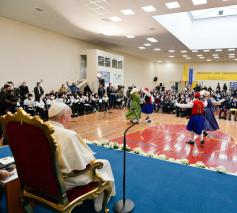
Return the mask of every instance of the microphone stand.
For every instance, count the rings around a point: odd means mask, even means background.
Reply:
[[[136,110],[133,110],[135,114],[137,120],[136,122],[132,122],[132,125],[131,125],[126,129],[124,133],[123,144],[123,198],[117,201],[114,206],[114,211],[117,213],[127,213],[132,212],[135,206],[133,201],[129,199],[126,199],[126,134],[128,130],[137,124],[138,124],[138,117],[135,111]]]

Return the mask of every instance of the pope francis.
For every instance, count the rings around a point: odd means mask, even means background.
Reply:
[[[67,128],[70,126],[72,113],[70,107],[63,103],[54,102],[49,109],[49,113],[48,111],[50,122],[53,126],[55,131],[54,134],[56,140],[59,145],[61,150],[61,154],[59,160],[60,168],[63,173],[69,173],[75,170],[81,170],[85,169],[88,164],[93,161],[96,160],[93,152],[89,147],[76,132]],[[71,177],[65,178],[64,181],[66,189],[70,189],[76,186],[85,185],[93,181],[89,174],[87,175],[79,175]],[[114,196],[115,194],[114,179],[112,171],[110,164],[107,160],[102,160],[98,160],[103,163],[103,168],[98,170],[97,171],[97,175],[101,177],[105,181],[110,181],[113,186],[113,190],[111,195]],[[96,198],[94,207],[97,212],[101,211],[102,207],[102,203],[104,194],[103,193]]]

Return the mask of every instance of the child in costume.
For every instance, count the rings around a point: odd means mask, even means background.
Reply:
[[[144,104],[142,108],[142,112],[146,114],[146,116],[147,116],[145,120],[146,120],[147,123],[151,123],[151,115],[153,112],[153,106],[152,102],[153,102],[151,93],[149,91],[146,87],[144,90],[143,88],[143,93],[145,94],[144,97]]]
[[[214,115],[215,108],[211,99],[210,98],[210,93],[206,91],[201,91],[200,94],[204,96],[207,102],[207,107],[205,109],[205,114],[204,131],[204,137],[208,135],[209,134],[205,131],[214,131],[218,129],[219,129],[219,127]]]
[[[194,145],[195,138],[195,134],[199,136],[200,136],[200,138],[201,144],[205,144],[204,143],[203,135],[205,118],[204,115],[204,107],[208,106],[207,105],[207,102],[204,102],[200,100],[200,93],[198,92],[197,91],[194,95],[194,100],[190,102],[187,104],[182,104],[176,103],[176,106],[182,108],[191,108],[192,110],[190,118],[186,128],[187,128],[187,130],[191,132],[191,138],[187,143],[192,145],[193,143]]]
[[[138,123],[141,116],[140,98],[139,94],[138,94],[140,90],[137,88],[133,88],[130,93],[131,97],[131,104],[128,111],[126,115],[127,120],[128,119],[133,123]]]

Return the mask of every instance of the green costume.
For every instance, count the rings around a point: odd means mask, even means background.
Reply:
[[[138,119],[138,121],[141,117],[141,114],[140,99],[139,95],[137,93],[133,93],[132,95],[131,93],[131,106],[130,106],[128,111],[126,115],[126,118],[130,120]]]

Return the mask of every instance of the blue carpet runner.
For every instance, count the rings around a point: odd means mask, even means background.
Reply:
[[[127,198],[132,199],[135,203],[134,213],[237,213],[237,177],[182,165],[177,164],[132,154],[127,154]],[[101,158],[108,159],[112,166],[115,178],[117,195],[110,200],[109,207],[111,213],[112,211],[112,207],[117,200],[122,198],[122,152],[108,149],[91,145],[91,147],[96,153],[96,157],[97,159]],[[93,211],[93,202],[89,201],[79,208],[73,212],[92,213]],[[53,212],[42,207],[39,206],[35,208],[35,213],[46,213]]]

